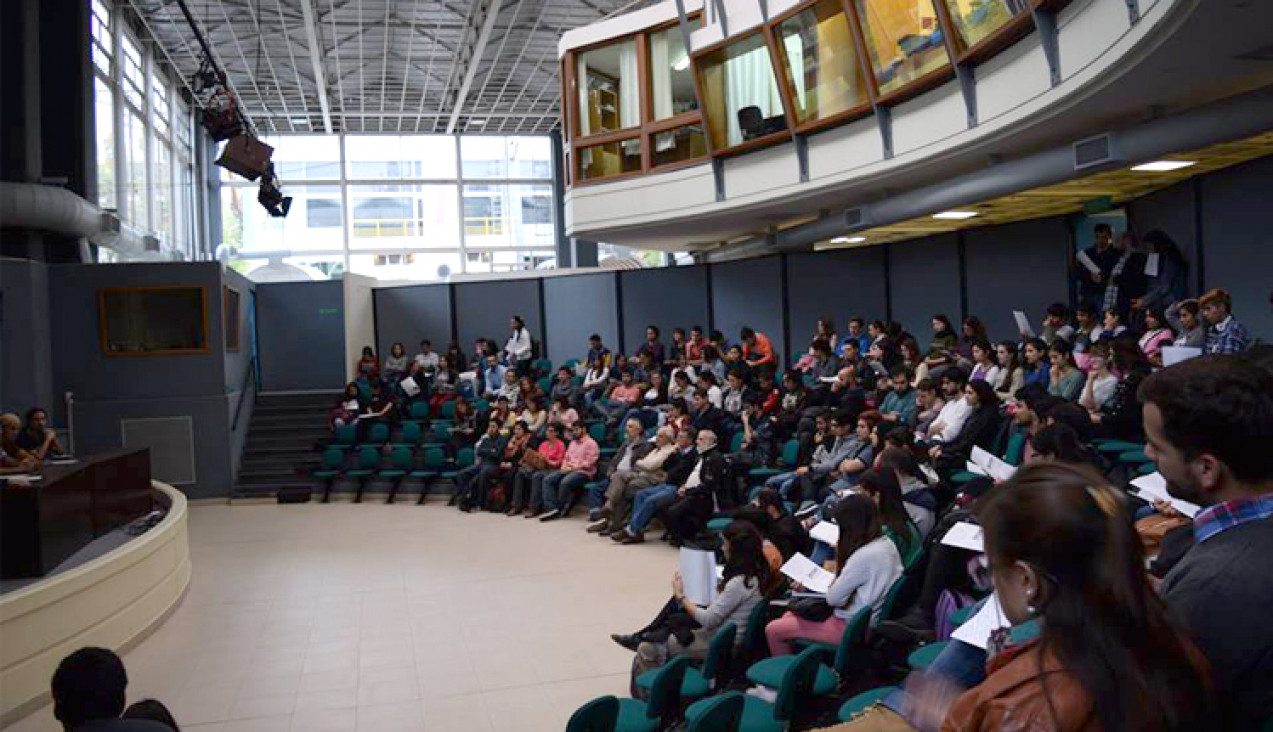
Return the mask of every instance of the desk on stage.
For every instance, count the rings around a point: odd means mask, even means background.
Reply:
[[[96,454],[67,465],[46,465],[41,471],[42,479],[26,486],[18,486],[10,482],[0,488],[0,580],[44,576],[77,551],[94,540],[150,512],[154,501],[151,487],[149,449],[138,449]]]

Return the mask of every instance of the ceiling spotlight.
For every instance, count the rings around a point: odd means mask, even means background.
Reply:
[[[970,218],[980,215],[975,211],[950,210],[937,213],[932,215],[933,219],[954,220],[961,220]]]
[[[688,55],[682,57],[673,64],[673,70],[680,72],[687,70],[690,64],[690,60]]]
[[[469,119],[467,123],[468,126],[477,127],[481,127],[487,125],[487,119]]]
[[[865,242],[867,237],[863,236],[854,236],[848,237],[842,236],[840,237],[832,238],[829,243],[836,244],[853,244]]]
[[[1141,172],[1165,172],[1172,171],[1189,167],[1196,165],[1196,161],[1172,160],[1158,160],[1139,165],[1133,166],[1130,170]]]
[[[309,119],[306,117],[294,117],[290,118],[290,122],[294,125],[305,125],[309,124]]]

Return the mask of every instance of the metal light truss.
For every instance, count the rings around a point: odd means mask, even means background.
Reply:
[[[652,4],[654,0],[216,0],[186,0],[248,116],[261,132],[335,132],[545,134],[559,125],[558,39],[564,31]],[[185,79],[198,69],[193,33],[172,0],[129,0],[127,7]]]

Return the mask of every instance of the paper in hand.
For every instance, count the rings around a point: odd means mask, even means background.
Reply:
[[[1163,346],[1161,350],[1164,367],[1169,367],[1179,363],[1201,355],[1203,350],[1197,347],[1185,346]]]
[[[984,552],[984,538],[982,528],[975,524],[968,522],[958,522],[949,529],[940,542],[944,545],[965,549],[977,552]]]
[[[981,448],[974,445],[971,454],[971,462],[985,470],[984,474],[998,481],[1008,480],[1015,474],[1016,468]]]
[[[1011,625],[1004,613],[996,594],[992,594],[979,611],[971,618],[952,633],[952,638],[985,650],[988,646],[991,634],[998,629],[1007,627]]]
[[[404,392],[410,397],[414,397],[420,393],[420,388],[413,377],[406,377],[399,383]]]
[[[812,528],[809,532],[809,537],[827,544],[833,547],[837,546],[840,533],[838,525],[825,521],[821,521]]]
[[[1148,501],[1161,500],[1168,502],[1175,510],[1192,519],[1201,511],[1201,506],[1176,498],[1169,493],[1165,479],[1158,471],[1148,475],[1142,476],[1131,481],[1131,485],[1137,489],[1136,494],[1144,500]]]
[[[1014,310],[1013,315],[1018,327],[1019,332],[1029,337],[1035,337],[1036,335],[1028,318],[1025,312],[1020,310]]]
[[[1149,277],[1158,277],[1160,258],[1160,254],[1156,253],[1149,253],[1146,258],[1146,261],[1144,269],[1144,274]]]
[[[1093,275],[1097,275],[1101,274],[1101,270],[1084,251],[1080,251],[1076,256],[1077,261]]]
[[[682,547],[679,554],[680,574],[685,596],[700,607],[708,607],[715,598],[718,578],[714,552]]]
[[[835,576],[810,560],[802,554],[796,553],[782,566],[780,571],[787,577],[808,589],[820,593],[826,593],[834,580]]]

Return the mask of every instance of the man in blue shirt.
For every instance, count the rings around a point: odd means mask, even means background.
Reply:
[[[896,365],[890,372],[891,389],[881,402],[879,409],[881,420],[890,427],[902,426],[913,428],[918,413],[917,394],[910,384],[912,376],[910,370],[902,365]]]
[[[1202,315],[1209,325],[1207,330],[1204,350],[1205,354],[1230,354],[1239,353],[1247,349],[1251,340],[1249,333],[1245,327],[1232,316],[1232,300],[1230,294],[1220,289],[1211,289],[1198,299]]]

